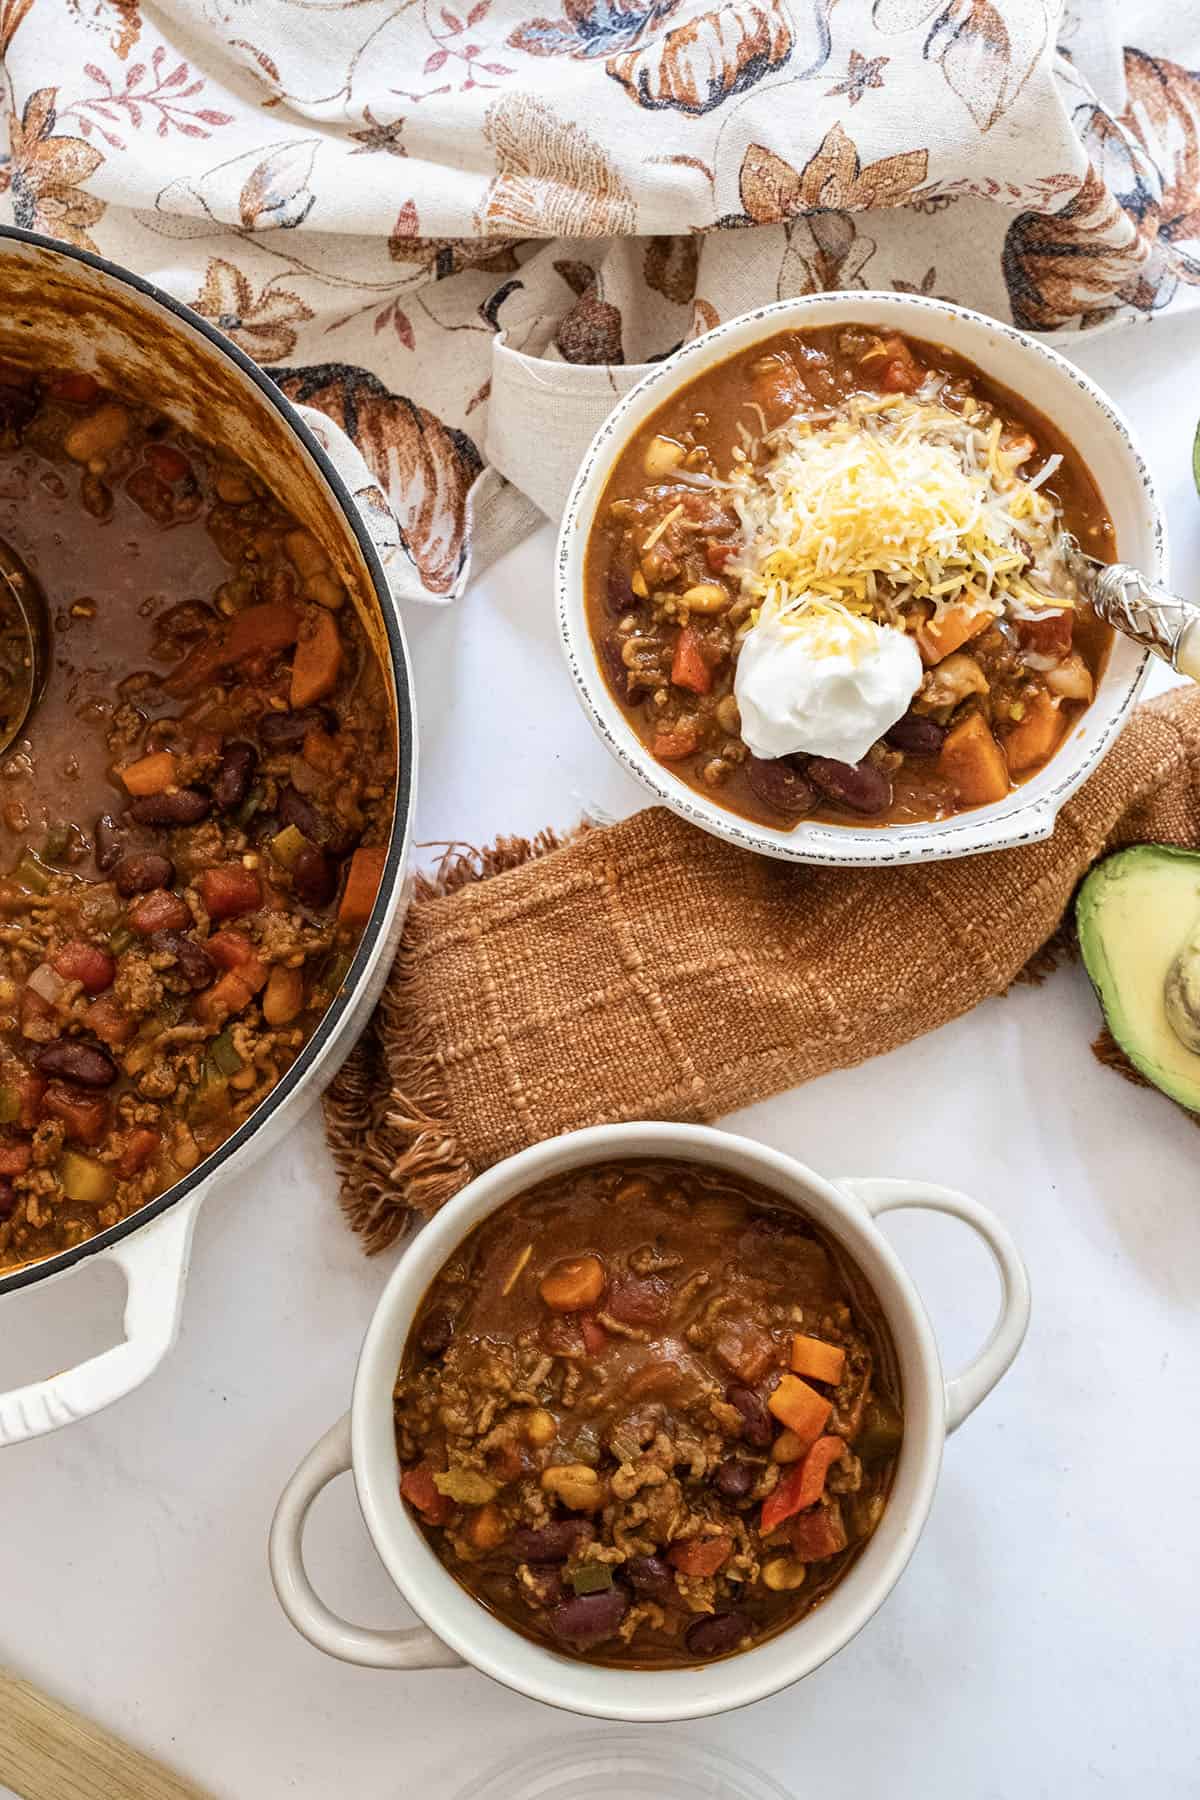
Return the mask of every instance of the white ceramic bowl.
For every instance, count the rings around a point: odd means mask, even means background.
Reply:
[[[938,1476],[944,1439],[979,1404],[1012,1363],[1028,1326],[1029,1294],[1026,1273],[1008,1234],[992,1214],[966,1196],[923,1182],[825,1179],[782,1153],[706,1126],[638,1123],[581,1130],[533,1147],[481,1175],[444,1207],[408,1250],[380,1299],[359,1359],[351,1410],[313,1447],[283,1492],[270,1533],[270,1569],[281,1604],[296,1628],[315,1646],[340,1659],[376,1668],[415,1669],[467,1663],[524,1694],[581,1713],[640,1722],[692,1718],[730,1710],[769,1695],[809,1673],[846,1644],[875,1612],[902,1574],[928,1515]],[[415,1311],[444,1262],[478,1222],[537,1182],[572,1169],[614,1159],[656,1156],[687,1159],[753,1179],[794,1205],[844,1246],[866,1276],[889,1323],[900,1364],[906,1427],[894,1484],[883,1519],[855,1564],[817,1610],[757,1647],[708,1666],[667,1672],[600,1667],[527,1640],[485,1609],[441,1565],[400,1499],[392,1406],[395,1377]],[[1000,1314],[984,1349],[962,1373],[945,1382],[933,1333],[917,1291],[873,1219],[901,1206],[951,1213],[972,1227],[991,1248],[1004,1288]],[[352,1468],[366,1526],[390,1577],[428,1629],[382,1631],[349,1625],[326,1608],[310,1584],[301,1558],[304,1522],[315,1496],[331,1479]]]
[[[1007,324],[941,300],[900,294],[843,292],[777,302],[722,324],[656,367],[615,406],[584,457],[563,515],[557,558],[558,617],[563,646],[579,698],[594,728],[612,753],[663,803],[704,829],[748,849],[797,862],[878,866],[953,857],[1046,839],[1062,806],[1104,756],[1128,716],[1147,668],[1148,653],[1118,636],[1094,700],[1048,764],[1002,800],[938,822],[874,827],[803,821],[789,831],[746,820],[693,789],[645,750],[609,690],[593,649],[584,605],[584,573],[588,536],[604,489],[624,446],[666,400],[705,371],[783,330],[861,322],[948,346],[1049,417],[1075,447],[1091,472],[1113,522],[1119,556],[1158,583],[1166,580],[1165,522],[1149,472],[1125,418],[1097,385],[1057,351]]]

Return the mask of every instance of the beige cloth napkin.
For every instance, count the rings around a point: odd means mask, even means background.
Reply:
[[[132,265],[219,325],[313,415],[379,539],[397,594],[443,600],[543,512],[557,512],[583,448],[617,395],[686,338],[761,301],[827,289],[891,289],[949,296],[1039,331],[1088,329],[1196,297],[1200,246],[1200,9],[1159,0],[737,0],[232,0],[0,0],[9,156],[0,163],[0,205],[11,219]]]
[[[1041,966],[1080,876],[1105,851],[1140,840],[1200,845],[1200,690],[1189,685],[1141,708],[1099,769],[1065,807],[1050,840],[973,858],[910,867],[855,870],[788,865],[736,849],[657,807],[559,846],[551,840],[503,845],[482,857],[459,859],[417,894],[381,1005],[326,1096],[326,1122],[348,1217],[373,1251],[391,1242],[412,1216],[433,1211],[475,1174],[511,1153],[567,1130],[625,1118],[709,1120],[834,1069],[852,1066],[932,1030]]]

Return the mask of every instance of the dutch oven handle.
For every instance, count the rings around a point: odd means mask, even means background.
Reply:
[[[123,1342],[70,1369],[0,1395],[0,1448],[45,1434],[96,1413],[137,1389],[154,1371],[172,1346],[178,1333],[195,1217],[206,1189],[206,1183],[170,1207],[160,1218],[95,1255],[120,1266],[126,1281]]]
[[[339,1617],[320,1599],[313,1588],[303,1561],[303,1536],[308,1513],[318,1494],[334,1479],[352,1469],[351,1418],[348,1412],[314,1445],[290,1479],[281,1496],[271,1526],[269,1544],[270,1573],[282,1608],[296,1630],[318,1649],[343,1661],[376,1669],[409,1670],[463,1666],[463,1660],[426,1627],[385,1630],[353,1625]]]
[[[940,1212],[966,1223],[986,1244],[996,1264],[1002,1287],[1001,1307],[991,1334],[979,1353],[960,1373],[945,1383],[945,1432],[952,1433],[973,1412],[1011,1366],[1024,1340],[1030,1317],[1030,1291],[1027,1271],[1009,1233],[992,1212],[960,1191],[925,1182],[882,1178],[838,1178],[835,1185],[858,1201],[873,1218],[889,1211],[908,1208]]]

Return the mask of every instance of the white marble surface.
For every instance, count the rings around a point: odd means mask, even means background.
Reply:
[[[909,1571],[879,1616],[842,1655],[800,1686],[743,1712],[678,1730],[691,1746],[722,1746],[761,1764],[796,1798],[920,1800],[1200,1794],[1195,1712],[1198,1663],[1200,1252],[1196,1128],[1162,1099],[1120,1083],[1087,1053],[1097,1011],[1081,972],[1065,969],[1038,991],[1022,990],[889,1057],[762,1104],[729,1121],[829,1173],[925,1175],[970,1191],[1003,1214],[1029,1261],[1034,1324],[1016,1369],[948,1447],[934,1513]],[[264,1539],[277,1492],[301,1455],[347,1403],[357,1346],[390,1260],[366,1261],[339,1220],[318,1121],[310,1115],[281,1151],[236,1188],[213,1195],[200,1216],[181,1343],[145,1389],[91,1422],[0,1456],[0,1659],[174,1764],[218,1795],[253,1800],[301,1796],[452,1800],[496,1760],[528,1745],[597,1729],[519,1698],[473,1673],[382,1674],[336,1665],[305,1645],[279,1613],[267,1576]],[[409,617],[423,725],[418,837],[472,839],[573,821],[584,801],[628,811],[640,794],[606,759],[578,711],[558,656],[549,596],[551,533],[546,529],[478,583],[459,607]],[[1177,582],[1197,590],[1200,508],[1190,477],[1200,322],[1145,325],[1083,346],[1077,356],[1133,416],[1169,506]],[[87,1274],[3,1302],[0,1386],[35,1376],[116,1339],[120,1282]],[[926,1295],[950,1365],[969,1352],[989,1323],[995,1287],[985,1253],[953,1223],[908,1217],[888,1226]],[[405,1618],[362,1530],[348,1480],[320,1500],[310,1528],[311,1567],[332,1603],[368,1623]]]

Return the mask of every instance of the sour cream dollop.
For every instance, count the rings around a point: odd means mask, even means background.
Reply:
[[[904,713],[923,678],[922,662],[914,642],[906,633],[836,609],[823,607],[784,612],[766,607],[743,641],[736,668],[735,692],[741,715],[741,736],[755,755],[769,760],[801,752],[855,764]]]

